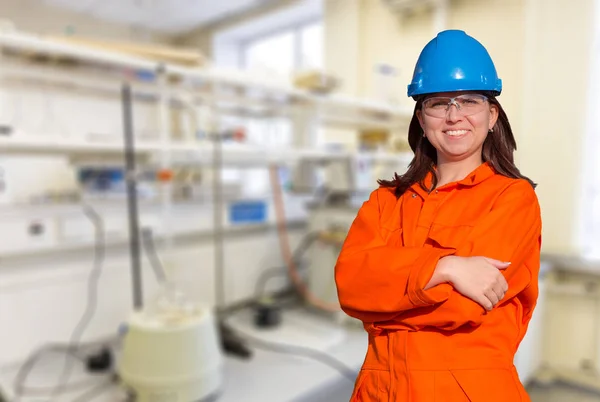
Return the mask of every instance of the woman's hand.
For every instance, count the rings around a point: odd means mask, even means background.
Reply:
[[[443,282],[449,282],[460,293],[476,302],[488,311],[498,304],[508,289],[508,285],[500,270],[506,269],[510,264],[509,262],[504,262],[482,256],[470,257],[446,256],[439,261],[433,276],[430,282],[425,288],[429,288]]]

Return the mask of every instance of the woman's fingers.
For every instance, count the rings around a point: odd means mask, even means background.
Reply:
[[[499,260],[487,257],[484,257],[487,262],[499,269],[505,269],[510,266],[511,262],[509,262],[499,261]]]
[[[496,293],[495,289],[492,288],[487,290],[484,293],[486,297],[487,297],[494,307],[495,306],[498,304],[498,303],[500,299],[499,295]]]
[[[487,296],[483,295],[476,300],[486,311],[490,311],[492,310],[494,306],[492,302]]]

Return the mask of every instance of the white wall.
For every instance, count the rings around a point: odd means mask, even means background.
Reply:
[[[579,209],[582,183],[592,172],[583,171],[584,140],[586,133],[588,118],[597,119],[597,112],[588,116],[588,102],[591,59],[593,39],[595,2],[591,0],[584,0],[574,3],[566,0],[532,1],[527,4],[526,14],[528,18],[527,45],[524,62],[525,68],[523,102],[523,133],[520,145],[523,150],[520,160],[523,169],[540,183],[538,193],[541,201],[545,228],[543,233],[544,251],[562,254],[579,254],[581,247],[578,236],[581,220]],[[553,99],[573,99],[566,102],[554,102]]]

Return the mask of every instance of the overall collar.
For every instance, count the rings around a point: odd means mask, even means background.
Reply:
[[[496,174],[493,168],[489,162],[485,162],[480,165],[463,179],[459,181],[451,182],[439,187],[439,189],[449,187],[464,186],[469,187],[477,185],[490,177]],[[414,192],[425,198],[428,194],[428,192],[422,189],[418,182],[409,187]],[[426,188],[431,188],[433,180],[433,173],[429,172],[425,178],[424,183]]]

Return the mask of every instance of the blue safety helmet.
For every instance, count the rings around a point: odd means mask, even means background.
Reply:
[[[489,92],[496,96],[500,94],[502,89],[502,83],[497,74],[493,61],[484,46],[478,41],[461,30],[447,30],[441,32],[424,47],[416,64],[412,81],[408,88],[408,96],[415,98],[419,95],[442,92],[448,92],[472,90]]]

